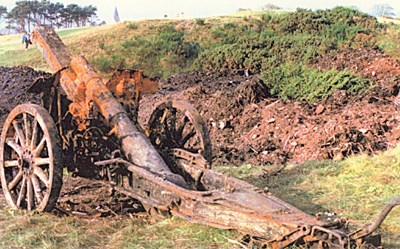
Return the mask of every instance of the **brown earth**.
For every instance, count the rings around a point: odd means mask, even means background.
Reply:
[[[201,73],[192,73],[176,75],[161,82],[160,91],[156,94],[144,97],[140,106],[139,121],[144,127],[155,105],[169,99],[183,99],[193,104],[205,120],[209,129],[213,147],[213,165],[238,165],[249,163],[256,165],[267,164],[298,163],[308,160],[334,159],[339,160],[351,155],[362,153],[374,154],[394,147],[400,138],[400,129],[398,123],[400,119],[399,109],[391,102],[398,92],[400,69],[400,62],[375,49],[366,48],[356,49],[347,48],[336,54],[328,55],[313,61],[310,65],[322,70],[334,68],[341,70],[346,68],[377,83],[376,87],[359,96],[350,97],[343,91],[337,91],[326,101],[312,105],[302,102],[272,98],[265,86],[256,76],[247,77],[240,75]],[[64,184],[57,210],[62,213],[90,216],[101,216],[127,214],[133,212],[137,205],[129,200],[110,192],[108,188],[94,181],[69,177]],[[24,67],[8,68],[0,67],[0,125],[2,125],[9,111],[18,104],[28,102],[39,103],[39,96],[26,93],[27,89],[36,78],[47,74]]]
[[[269,97],[268,90],[256,76],[248,78],[242,76],[193,73],[174,76],[162,82],[160,92],[142,100],[141,122],[145,123],[153,106],[168,99],[184,99],[193,104],[207,122],[213,145],[214,165],[237,165],[248,163],[257,165],[264,164],[299,163],[309,160],[342,159],[350,155],[362,153],[373,154],[394,147],[400,137],[398,108],[392,104],[393,98],[398,92],[400,69],[400,62],[376,49],[366,48],[355,49],[347,48],[336,54],[331,54],[313,61],[311,65],[321,70],[334,69],[342,70],[346,68],[377,83],[376,87],[359,96],[350,97],[343,91],[337,91],[326,101],[312,105],[307,103],[289,100],[276,99]]]

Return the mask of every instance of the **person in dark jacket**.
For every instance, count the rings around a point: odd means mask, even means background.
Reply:
[[[32,42],[30,38],[30,35],[26,32],[25,32],[22,38],[22,43],[25,43],[25,50],[27,50],[29,46],[30,44],[31,46]]]

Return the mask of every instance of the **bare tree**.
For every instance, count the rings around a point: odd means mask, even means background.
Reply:
[[[0,22],[3,18],[4,17],[5,17],[7,13],[7,8],[4,6],[0,6]]]
[[[385,17],[383,16],[389,17],[393,17],[395,16],[394,9],[391,5],[387,4],[377,4],[372,7],[372,12],[371,14],[378,17]]]
[[[271,10],[278,10],[282,9],[282,8],[278,6],[271,3],[269,3],[265,4],[263,7],[262,5],[262,10],[270,11]]]

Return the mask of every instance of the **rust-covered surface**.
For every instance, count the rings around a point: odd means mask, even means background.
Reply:
[[[171,173],[168,167],[151,144],[143,133],[139,132],[137,128],[130,120],[127,113],[121,105],[113,96],[100,77],[88,63],[84,57],[77,57],[71,58],[65,46],[51,27],[39,26],[34,29],[32,38],[36,45],[43,51],[46,60],[54,73],[60,70],[61,78],[60,82],[68,97],[72,102],[69,107],[69,111],[76,119],[79,125],[77,129],[86,129],[87,122],[85,118],[89,116],[89,112],[91,108],[91,102],[95,105],[105,120],[114,130],[116,135],[122,142],[122,149],[129,160],[135,164],[163,174],[168,177],[176,181],[180,181],[180,177]]]
[[[59,82],[69,101],[68,114],[72,115],[76,128],[80,133],[75,137],[85,137],[96,119],[105,123],[104,127],[97,128],[104,145],[115,137],[119,140],[113,144],[122,150],[122,155],[112,152],[112,158],[105,160],[94,160],[100,157],[91,157],[89,160],[104,171],[105,178],[114,189],[141,202],[149,213],[170,213],[190,221],[225,229],[235,229],[251,236],[252,240],[264,246],[270,246],[274,248],[284,248],[291,245],[299,245],[316,248],[350,248],[367,244],[373,247],[380,246],[380,236],[372,234],[387,214],[399,202],[394,202],[390,207],[386,207],[373,226],[368,226],[356,232],[349,232],[347,220],[340,219],[327,223],[305,213],[274,196],[266,190],[262,190],[240,180],[222,175],[211,170],[211,145],[206,125],[198,113],[189,105],[179,102],[167,102],[157,107],[150,121],[146,136],[143,128],[138,126],[136,120],[138,103],[142,94],[150,94],[157,90],[157,82],[143,76],[143,72],[139,70],[118,70],[106,84],[83,56],[72,57],[56,33],[49,27],[39,26],[34,29],[32,39],[41,50],[53,73],[59,77]],[[77,141],[70,142],[65,134],[59,129],[66,148]],[[58,100],[58,124],[64,115],[61,111],[62,102]],[[134,106],[128,113],[129,106]]]

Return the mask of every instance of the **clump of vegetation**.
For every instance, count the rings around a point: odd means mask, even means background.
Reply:
[[[95,65],[96,63],[98,69],[103,72],[109,73],[115,70],[120,68],[124,68],[125,63],[125,59],[124,55],[116,53],[115,54],[107,55],[101,55],[95,59]]]
[[[358,94],[371,86],[371,82],[352,75],[349,71],[339,72],[334,71],[320,72],[307,68],[308,62],[322,55],[337,50],[342,46],[370,45],[357,39],[365,33],[365,37],[378,30],[380,26],[375,18],[350,8],[338,7],[331,10],[315,11],[299,9],[295,12],[276,15],[270,15],[264,14],[260,20],[249,19],[241,23],[226,23],[214,28],[211,33],[215,43],[205,47],[195,62],[195,68],[199,70],[234,71],[246,71],[256,74],[261,73],[262,78],[271,89],[271,93],[278,97],[312,101],[326,98],[336,89],[346,90],[351,94]]]
[[[205,19],[201,18],[196,18],[195,21],[196,24],[201,26],[205,25]]]
[[[135,30],[139,28],[139,25],[137,23],[133,22],[128,22],[126,26],[129,30],[130,29]]]
[[[355,95],[363,92],[373,86],[370,81],[351,74],[348,70],[338,71],[337,70],[321,71],[313,68],[309,68],[300,64],[296,65],[290,63],[286,63],[272,70],[264,70],[261,76],[261,78],[269,88],[270,93],[281,98],[285,99],[287,98],[307,101],[312,103],[322,99],[326,99],[336,90],[344,90],[351,95]]]
[[[169,24],[158,27],[155,31],[153,35],[149,38],[136,37],[123,42],[122,45],[126,53],[133,57],[134,63],[133,67],[137,67],[142,69],[152,76],[168,76],[172,74],[184,71],[197,57],[200,51],[200,47],[198,43],[185,41],[184,36],[186,32],[177,30],[173,25]]]

